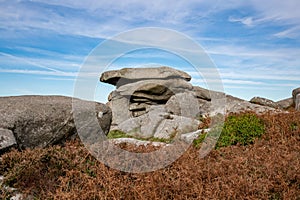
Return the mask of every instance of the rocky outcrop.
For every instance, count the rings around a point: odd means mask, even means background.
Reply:
[[[100,80],[113,85],[117,85],[117,88],[109,96],[107,105],[111,106],[112,112],[112,129],[116,128],[121,123],[133,117],[138,117],[147,113],[152,105],[165,105],[167,102],[174,94],[181,93],[192,90],[193,86],[188,81],[192,78],[184,72],[167,67],[160,67],[158,68],[127,68],[119,70],[104,72],[101,76]]]
[[[251,103],[256,104],[273,108],[278,109],[286,110],[290,108],[294,105],[294,101],[293,98],[289,98],[285,99],[275,102],[271,100],[265,98],[259,97],[255,97],[250,100]]]
[[[193,86],[193,91],[198,100],[199,110],[199,115],[204,115],[213,116],[218,114],[219,113],[237,113],[251,111],[258,113],[263,113],[269,111],[275,111],[275,108],[269,106],[252,103],[230,95],[221,92],[213,91],[208,90],[197,86]],[[211,102],[213,98],[215,102]]]
[[[18,96],[14,97],[0,97],[0,127],[1,139],[5,138],[6,144],[1,140],[1,148],[6,148],[10,145],[16,145],[21,149],[39,147],[45,147],[49,145],[60,143],[76,133],[76,128],[74,122],[72,107],[72,98],[60,96]],[[95,114],[103,131],[107,134],[110,128],[111,116],[111,112],[108,106],[98,103],[78,100],[86,105],[86,103],[95,105]]]
[[[196,97],[187,93],[192,91],[193,87],[188,81],[192,78],[187,73],[167,67],[160,67],[156,68],[128,68],[105,72],[101,76],[100,80],[118,87],[109,96],[107,105],[111,106],[112,114],[112,129],[118,129],[140,138],[148,138],[152,137],[165,138],[173,137],[175,132],[178,134],[188,131],[188,132],[197,130],[200,122],[194,119],[198,109]],[[185,105],[182,103],[184,98],[188,98]],[[190,104],[193,97],[195,104]],[[188,108],[189,112],[181,113],[187,110]],[[194,116],[191,118],[192,112]]]
[[[196,131],[201,123],[198,118],[204,115],[212,116],[221,113],[236,113],[246,111],[254,111],[259,113],[274,110],[274,108],[250,103],[250,102],[237,98],[231,96],[221,92],[212,91],[196,86],[192,86],[188,81],[192,78],[184,72],[167,67],[160,67],[156,68],[128,68],[105,72],[101,76],[100,81],[118,86],[109,96],[107,105],[111,106],[112,114],[112,125],[111,129],[118,129],[131,135],[140,138],[149,138],[153,137],[165,139],[169,139],[178,135]]]
[[[296,88],[298,89],[294,89],[292,93],[293,97],[293,101],[295,105],[295,108],[298,112],[300,109],[300,88]]]

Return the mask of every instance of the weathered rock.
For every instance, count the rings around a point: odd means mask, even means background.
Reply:
[[[122,122],[132,117],[132,115],[129,109],[129,103],[130,105],[129,99],[125,97],[120,95],[115,90],[112,95],[111,95],[113,99],[106,104],[111,108],[112,114],[112,116],[111,129],[115,129],[116,126]]]
[[[133,118],[134,117],[137,117],[142,115],[146,113],[147,113],[148,110],[151,106],[151,104],[143,103],[143,102],[141,103],[132,103],[129,105],[129,109],[132,113]]]
[[[208,90],[197,86],[193,86],[193,91],[194,91],[197,98],[209,101],[211,100],[210,91]]]
[[[258,114],[260,114],[271,111],[275,111],[277,110],[271,107],[254,104],[251,103],[247,101],[243,100],[227,95],[226,98],[226,112],[229,113],[239,113],[248,111],[252,111]]]
[[[193,141],[199,137],[199,135],[207,133],[211,130],[209,129],[202,129],[192,132],[183,134],[180,136],[181,140],[182,140],[188,143],[192,143]]]
[[[161,104],[165,104],[169,99],[175,93],[186,91],[192,89],[192,85],[184,80],[182,79],[169,79],[165,80],[151,80],[139,81],[125,85],[120,87],[109,95],[109,103],[106,105],[109,105],[112,111],[112,129],[116,129],[117,125],[127,120],[132,117],[137,117],[146,113],[149,106],[154,105]]]
[[[127,98],[133,99],[131,98],[142,99],[147,99],[155,102],[165,102],[172,96],[177,93],[179,93],[187,91],[192,90],[192,85],[184,80],[180,79],[168,79],[166,80],[150,80],[138,81],[130,84],[124,85],[120,87],[116,90],[115,91],[122,96],[129,97]]]
[[[129,110],[132,111],[137,111],[146,110],[150,108],[151,104],[143,103],[144,102],[140,103],[131,103],[129,106]]]
[[[170,114],[166,112],[164,106],[152,106],[147,113],[141,116],[133,118],[128,119],[119,124],[117,128],[118,129],[129,134],[130,135],[135,137],[147,139],[153,137],[158,126],[161,122],[163,120],[170,117]]]
[[[76,128],[74,122],[72,110],[72,98],[60,96],[18,96],[14,97],[0,97],[0,127],[12,131],[14,135],[19,148],[23,148],[46,147],[46,146],[62,142],[69,137],[76,133]],[[78,100],[86,105],[87,103],[95,105],[95,114],[104,133],[108,133],[111,120],[111,112],[109,108],[103,104]],[[82,112],[85,109],[83,105]]]
[[[300,109],[300,88],[296,88],[298,89],[294,89],[292,93],[293,97],[293,99],[295,106],[295,108],[298,112]]]
[[[124,68],[120,70],[114,70],[105,72],[101,75],[100,80],[102,82],[108,83],[114,85],[119,86],[134,82],[141,80],[154,79],[166,79],[175,78],[182,79],[187,81],[191,81],[191,76],[186,73],[182,71],[178,70],[168,67],[159,67],[155,68]]]
[[[200,107],[198,100],[195,96],[195,94],[191,92],[186,92],[184,93],[179,93],[172,96],[168,101],[165,106],[165,107],[167,111],[168,112],[175,115],[187,117],[192,118],[196,118],[200,111],[199,109]]]
[[[106,72],[101,75],[101,81],[112,84],[118,88],[109,95],[109,101],[108,105],[112,108],[113,118],[112,128],[121,130],[133,136],[145,139],[155,137],[169,139],[173,136],[197,130],[200,122],[195,118],[203,115],[214,116],[220,113],[224,115],[230,113],[238,113],[248,111],[253,111],[258,113],[262,113],[268,111],[275,111],[275,109],[268,106],[264,106],[252,103],[226,94],[222,92],[208,90],[197,86],[193,86],[188,82],[191,78],[189,75],[183,72],[166,67],[159,68],[130,68]],[[268,102],[276,104],[275,102]]]
[[[221,99],[225,97],[225,93],[216,91],[209,90],[198,86],[193,86],[193,92],[194,92],[196,97],[199,99],[210,101],[213,99]]]
[[[279,107],[280,108],[285,110],[290,108],[292,107],[294,103],[293,98],[286,98],[288,99],[281,100],[276,102],[276,103]]]
[[[201,112],[203,116],[204,115],[214,116],[220,113],[223,114],[228,113],[226,114],[233,113],[239,113],[244,112],[251,111],[255,112],[259,114],[270,111],[276,111],[276,109],[267,106],[263,106],[256,104],[254,104],[244,100],[228,95],[226,95],[226,97],[225,101],[222,99],[213,102],[215,103],[213,105],[212,102],[208,101],[200,106],[200,114]],[[220,103],[217,102],[220,101]]]
[[[155,132],[154,135],[155,138],[170,139],[172,139],[181,135],[182,134],[192,132],[198,130],[200,123],[200,121],[198,120],[186,117],[174,115],[171,115],[169,119],[165,119],[160,123]]]
[[[4,152],[8,149],[17,145],[13,132],[11,130],[0,128],[0,155],[3,151]]]
[[[118,125],[118,129],[129,134],[130,135],[135,137],[147,139],[153,137],[168,139],[180,134],[189,132],[197,130],[200,124],[200,121],[193,119],[185,117],[180,116],[172,115],[165,110],[164,106],[152,106],[149,112],[141,116],[135,118],[131,118]]]
[[[266,106],[274,108],[279,108],[279,105],[275,102],[271,100],[265,98],[259,97],[253,97],[250,101],[250,103],[258,104],[259,105]]]

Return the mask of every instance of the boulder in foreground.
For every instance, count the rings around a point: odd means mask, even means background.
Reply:
[[[21,149],[39,147],[45,147],[54,144],[61,143],[76,133],[76,128],[74,122],[72,104],[72,97],[54,96],[15,96],[13,97],[0,97],[0,127],[1,133],[11,133],[14,135],[17,145]],[[108,106],[94,102],[88,102],[95,105],[95,114],[104,133],[107,134],[109,130],[111,121],[111,111]],[[82,101],[83,103],[87,103],[87,101]]]

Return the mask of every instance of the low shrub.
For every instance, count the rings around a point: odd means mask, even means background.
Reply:
[[[208,134],[213,138],[218,139],[216,144],[216,148],[224,147],[238,144],[243,145],[253,144],[256,138],[258,138],[262,136],[265,130],[265,126],[263,120],[259,118],[256,114],[250,113],[244,113],[246,114],[228,116],[224,123],[221,133],[219,138],[217,138],[219,129],[221,127],[218,127],[205,134],[200,135],[199,138],[194,141],[195,146],[199,147],[204,140]]]

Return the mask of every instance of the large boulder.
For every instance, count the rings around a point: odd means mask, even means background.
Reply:
[[[195,118],[199,115],[200,111],[200,105],[198,100],[193,92],[185,92],[183,93],[179,93],[172,96],[167,102],[165,106],[165,107],[167,111],[168,112],[175,115],[187,117],[191,118]]]
[[[170,115],[170,117],[161,121],[161,122],[158,126],[155,133],[154,134],[154,138],[168,139],[172,139],[180,136],[183,134],[191,132],[198,130],[199,127],[201,123],[199,120],[194,119],[186,117],[174,115]]]
[[[193,91],[195,95],[198,99],[206,100],[207,101],[211,101],[213,99],[221,99],[225,98],[225,96],[226,94],[222,92],[214,91],[210,90],[197,86],[193,86]]]
[[[274,108],[279,108],[280,106],[275,102],[269,99],[264,98],[260,97],[254,97],[249,101],[252,103],[264,106],[266,106]]]
[[[117,129],[118,129],[129,134],[130,135],[135,137],[147,139],[153,137],[156,131],[158,125],[165,119],[170,117],[170,114],[166,112],[164,106],[151,106],[147,113],[138,117],[133,117],[125,120],[119,124],[118,123]]]
[[[111,98],[111,99],[107,104],[111,109],[112,113],[112,117],[111,128],[114,129],[118,124],[131,117],[132,117],[132,114],[129,109],[127,109],[129,106],[129,99],[121,95],[115,91],[114,91],[110,94]]]
[[[193,86],[193,90],[197,98],[209,101],[211,101],[210,91],[204,88],[197,86]]]
[[[293,99],[295,106],[295,108],[298,112],[300,109],[300,88],[296,88],[298,89],[294,89],[292,93],[293,97]]]
[[[29,148],[40,147],[45,147],[49,145],[60,143],[76,133],[76,128],[74,122],[72,103],[72,97],[54,96],[17,96],[13,97],[0,97],[0,128],[12,131],[18,146],[21,149],[29,147]],[[85,104],[84,105],[91,104],[95,106],[95,114],[104,133],[108,133],[111,122],[111,112],[108,106],[98,103],[78,100]]]
[[[285,110],[291,108],[294,104],[293,98],[292,97],[290,98],[284,99],[276,102],[276,103],[279,107],[280,108]]]
[[[0,128],[0,154],[4,152],[10,148],[15,146],[17,145],[13,132],[11,130]]]
[[[100,76],[100,81],[103,82],[118,86],[124,85],[129,83],[139,81],[137,80],[158,79],[165,79],[176,78],[183,79],[187,81],[191,81],[191,76],[184,72],[168,67],[159,67],[155,68],[124,68],[119,70],[115,70],[109,71],[102,73],[101,78]]]

